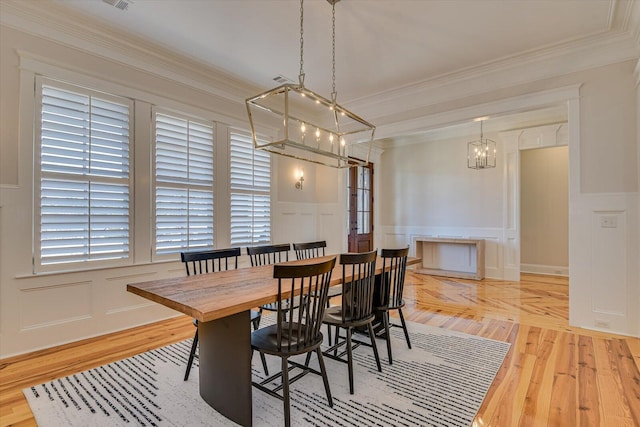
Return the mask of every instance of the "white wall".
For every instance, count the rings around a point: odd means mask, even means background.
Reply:
[[[61,344],[174,316],[176,312],[126,292],[126,284],[184,275],[184,268],[178,261],[152,262],[149,215],[135,223],[134,261],[132,266],[34,275],[32,267],[33,153],[34,77],[40,74],[92,87],[98,82],[103,90],[141,99],[148,105],[160,102],[166,107],[196,114],[201,113],[218,122],[216,157],[216,200],[223,202],[216,205],[216,245],[221,248],[229,244],[228,150],[226,144],[226,129],[230,126],[248,129],[243,94],[231,97],[218,91],[216,81],[208,81],[188,67],[159,60],[142,68],[127,65],[66,44],[57,43],[0,25],[0,90],[1,96],[0,134],[0,358]],[[302,192],[294,188],[295,162],[280,157],[273,162],[272,235],[274,243],[327,239],[330,253],[343,250],[343,208],[339,207],[342,171],[305,165],[305,184]],[[136,177],[136,197],[150,203],[148,169]],[[144,138],[135,140],[135,153],[150,152]],[[151,71],[156,68],[164,73],[175,75],[177,79],[169,79]]]
[[[568,275],[569,260],[568,253],[568,193],[568,147],[564,146],[521,151],[521,260],[521,271],[535,273]]]
[[[438,107],[431,107],[434,119],[468,121],[475,117],[543,107],[561,100],[554,94],[561,94],[564,86],[579,87],[579,97],[572,95],[575,89],[568,90],[565,99],[569,113],[569,161],[570,213],[569,219],[570,325],[638,336],[638,301],[640,290],[638,255],[639,248],[637,123],[638,113],[635,95],[634,61],[628,61],[559,77],[540,80],[505,90],[459,100],[453,110],[445,104],[437,115]],[[382,217],[383,240],[400,244],[410,244],[413,236],[423,234],[451,234],[466,237],[489,237],[495,244],[495,262],[491,258],[491,249],[487,251],[487,277],[501,277],[513,263],[520,264],[519,247],[512,246],[519,236],[510,236],[515,219],[508,216],[513,210],[513,196],[520,183],[512,180],[519,167],[518,154],[507,160],[509,166],[503,172],[502,182],[505,189],[502,198],[495,201],[504,207],[501,230],[495,230],[486,222],[479,228],[460,227],[460,229],[442,228],[440,223],[431,228],[410,212],[417,202],[405,196],[407,190],[390,187],[382,193],[381,205],[397,210]],[[408,162],[394,161],[395,154],[384,152],[381,182],[397,180],[392,176],[402,170],[418,170],[417,181],[428,182],[432,177],[428,166],[419,171],[416,165],[424,160],[418,156]],[[438,203],[450,202],[445,198],[434,201],[429,207],[441,212],[443,208]],[[457,200],[472,197],[473,188],[469,187]],[[605,223],[612,219],[616,228],[602,227],[603,216]],[[438,124],[426,119],[432,127]],[[441,213],[431,219],[439,220]]]
[[[415,238],[425,236],[446,237],[481,238],[486,240],[485,268],[487,277],[502,278],[501,250],[502,240],[502,162],[498,162],[496,169],[475,170],[467,168],[467,141],[479,138],[479,133],[471,137],[445,140],[425,141],[386,150],[382,154],[380,164],[376,171],[380,175],[379,214],[382,231],[382,246],[395,247],[410,245],[411,254],[415,254]],[[498,141],[497,136],[489,133],[483,136]],[[501,153],[501,146],[498,142],[497,151]]]
[[[33,99],[23,95],[33,91],[33,77],[39,66],[44,73],[62,69],[67,76],[95,79],[125,88],[140,95],[206,111],[222,123],[243,128],[247,125],[243,99],[258,90],[238,81],[209,73],[197,64],[165,57],[135,46],[124,47],[96,37],[83,37],[50,27],[31,28],[37,36],[0,25],[0,268],[0,358],[161,319],[175,312],[126,293],[126,283],[184,274],[178,262],[151,263],[148,249],[142,244],[136,251],[138,264],[128,267],[36,276],[31,273],[33,197],[32,193]],[[638,166],[637,83],[633,76],[634,60],[560,77],[549,78],[485,93],[476,90],[472,96],[428,107],[428,115],[417,109],[404,115],[423,125],[441,120],[468,120],[475,116],[495,113],[491,108],[505,98],[513,109],[529,108],[518,101],[529,94],[582,83],[577,108],[571,109],[570,152],[570,252],[571,286],[570,321],[575,325],[637,335],[640,330],[639,309],[640,296],[638,268],[639,252]],[[377,247],[412,244],[411,236],[427,234],[487,238],[487,275],[499,278],[505,257],[504,213],[493,216],[493,209],[505,200],[493,193],[497,170],[460,172],[467,155],[461,154],[460,165],[439,165],[434,159],[404,158],[400,163],[391,151],[376,165],[376,226],[374,233]],[[293,190],[292,164],[282,164],[274,177],[273,242],[327,239],[331,251],[344,250],[344,174],[330,169],[305,169],[305,191]],[[424,160],[453,182],[445,187],[409,188],[418,198],[405,195],[406,166],[413,167],[412,177],[428,183],[429,168],[418,168],[416,162]],[[421,197],[423,189],[453,207],[452,221],[438,204]],[[601,216],[615,216],[618,227],[610,230],[600,227]],[[224,243],[226,217],[217,215],[220,244]],[[215,189],[225,195],[224,181],[219,181]],[[426,150],[444,158],[437,148],[427,146]],[[449,146],[445,150],[460,150],[461,141]],[[480,200],[489,210],[475,210]],[[464,207],[475,208],[471,213],[463,212]],[[461,199],[473,201],[462,205]],[[446,154],[460,156],[459,151]]]

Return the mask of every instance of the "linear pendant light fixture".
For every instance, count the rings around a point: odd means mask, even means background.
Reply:
[[[483,138],[483,120],[479,118],[481,128],[480,131],[480,139],[468,143],[468,168],[476,169],[496,168],[496,145],[495,141],[489,139]]]
[[[335,4],[340,0],[326,0],[332,5],[332,86],[331,101],[304,87],[303,48],[304,0],[300,0],[300,71],[298,84],[285,84],[245,100],[255,148],[301,160],[338,168],[344,168],[359,164],[364,165],[368,163],[376,127],[338,104],[335,80]],[[274,141],[259,140],[256,134],[256,125],[255,120],[277,128],[277,135]],[[355,145],[362,145],[357,158],[352,157]]]

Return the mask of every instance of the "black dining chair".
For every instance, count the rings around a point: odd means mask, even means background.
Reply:
[[[277,245],[265,245],[261,246],[247,247],[247,254],[249,255],[251,264],[252,267],[279,263],[289,261],[289,252],[291,248],[291,244],[279,244]],[[261,314],[264,311],[277,311],[277,307],[276,303],[268,303],[261,305],[259,308]],[[293,301],[293,308],[297,308],[299,305],[299,297],[294,297],[296,298],[286,300],[288,304]]]
[[[300,260],[314,258],[325,256],[326,241],[314,241],[316,242],[297,243],[293,243],[293,248],[295,252],[297,260]],[[335,285],[330,288],[327,303],[328,308],[330,305],[330,300],[335,297],[342,295],[342,285]],[[330,343],[332,339],[331,330],[329,327],[328,332],[328,337]]]
[[[330,327],[335,325],[335,343],[323,352],[325,356],[348,364],[348,369],[350,393],[354,395],[353,360],[352,350],[360,344],[352,341],[352,333],[355,328],[367,327],[378,370],[382,371],[372,323],[376,314],[373,312],[375,276],[375,270],[377,251],[370,252],[354,254],[350,253],[340,255],[340,263],[342,267],[342,282],[343,292],[341,305],[327,308],[322,322]],[[342,341],[339,332],[340,328],[344,328],[346,335]],[[344,345],[347,348],[338,354],[338,349]],[[348,360],[343,359],[345,352]]]
[[[314,258],[325,256],[326,241],[315,241],[317,242],[297,243],[293,243],[293,248],[295,252],[297,260],[305,259]]]
[[[315,241],[317,242],[299,243],[293,243],[293,248],[296,255],[296,259],[300,260],[305,259],[315,258],[325,256],[326,241]],[[342,294],[342,286],[338,285],[330,287],[329,296],[329,300],[334,297],[338,296]]]
[[[276,323],[254,331],[251,336],[251,347],[262,354],[273,355],[281,358],[281,371],[259,382],[253,381],[253,386],[283,401],[285,426],[290,426],[290,400],[289,389],[291,384],[310,372],[322,376],[329,407],[333,407],[333,403],[325,365],[320,347],[323,341],[323,336],[320,329],[325,311],[332,271],[336,261],[336,257],[313,264],[299,265],[274,264],[273,277],[278,280],[277,318]],[[301,364],[291,360],[292,356],[313,353],[317,354],[320,371],[312,368],[307,364]],[[298,311],[286,302],[290,296],[299,294],[302,305]],[[302,371],[290,378],[289,371],[297,369]],[[272,385],[277,378],[281,379],[280,384]]]
[[[403,298],[403,292],[409,247],[400,249],[381,249],[381,257],[383,261],[383,272],[380,276],[379,300],[374,303],[374,308],[382,317],[384,328],[384,334],[386,341],[389,364],[392,364],[392,358],[391,343],[389,331],[391,326],[402,327],[408,347],[411,350],[411,344],[405,320],[401,309],[406,305]],[[401,325],[391,324],[389,316],[390,310],[397,310],[401,321]]]
[[[289,252],[291,248],[291,244],[278,244],[276,245],[268,245],[247,247],[247,254],[250,256],[251,267],[279,263],[289,261]]]
[[[238,265],[238,258],[241,254],[240,248],[230,248],[228,249],[222,249],[202,251],[184,252],[181,253],[181,260],[185,266],[187,276],[202,274],[219,271],[225,271],[231,269],[237,269]],[[196,329],[190,353],[184,378],[185,382],[188,379],[195,355],[198,343],[198,329]],[[254,329],[258,329],[261,314],[253,310],[250,310],[250,319]],[[264,370],[268,374],[266,360],[262,356],[262,362]],[[198,327],[198,319],[193,319],[194,326]]]

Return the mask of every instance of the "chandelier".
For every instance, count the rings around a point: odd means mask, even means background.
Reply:
[[[298,84],[288,83],[249,98],[245,102],[249,119],[253,141],[255,148],[301,160],[338,168],[345,168],[354,165],[364,165],[368,163],[375,130],[374,126],[337,103],[335,68],[335,4],[340,0],[327,0],[332,6],[332,91],[330,100],[304,87],[303,48],[304,44],[303,31],[304,15],[303,0],[300,0],[300,71]],[[277,129],[275,141],[258,140],[255,121]],[[354,149],[357,145],[359,150],[354,158]]]
[[[496,168],[496,145],[495,141],[489,139],[483,138],[483,120],[480,120],[480,139],[468,143],[468,168],[475,169]]]

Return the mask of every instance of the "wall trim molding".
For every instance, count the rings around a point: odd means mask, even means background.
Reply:
[[[521,273],[528,273],[544,275],[569,277],[569,267],[565,266],[555,266],[545,265],[529,264],[521,263]]]

